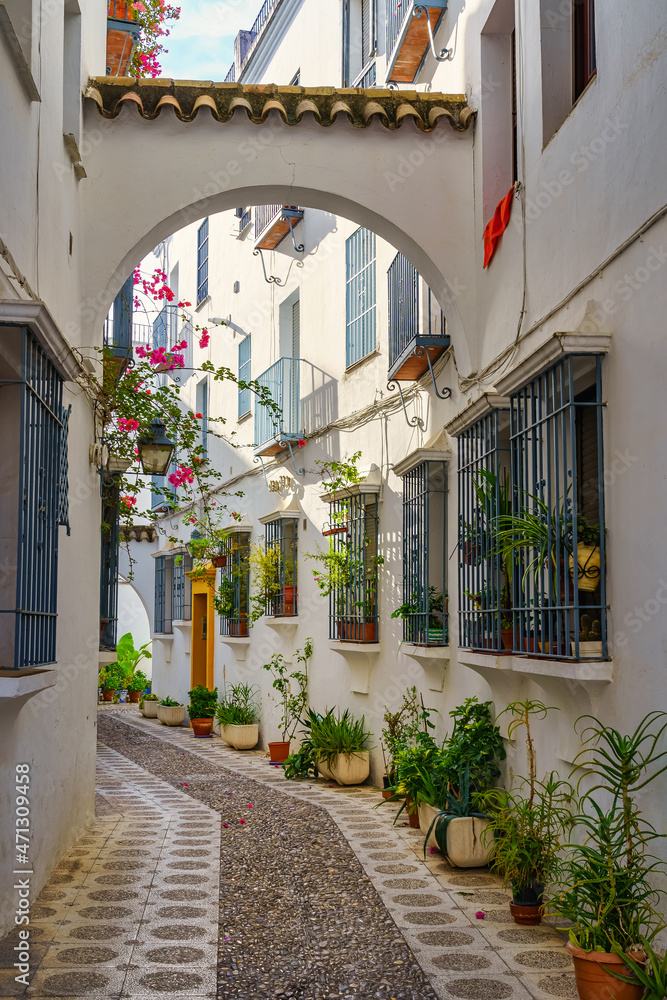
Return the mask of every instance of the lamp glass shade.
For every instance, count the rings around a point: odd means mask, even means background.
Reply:
[[[167,438],[164,424],[156,418],[150,425],[149,434],[144,438],[139,439],[138,444],[139,454],[142,465],[142,471],[147,475],[165,476],[173,459],[175,451],[175,444]]]

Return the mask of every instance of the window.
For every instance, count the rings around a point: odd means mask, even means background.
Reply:
[[[518,131],[517,61],[514,0],[495,0],[481,32],[481,69],[483,84],[481,94],[481,121],[482,139],[481,148],[483,215],[484,224],[489,222],[498,204],[518,178],[518,146],[520,138]]]
[[[208,250],[209,220],[207,217],[198,229],[197,234],[197,305],[201,304],[208,296]]]
[[[460,640],[461,646],[569,659],[603,659],[607,657],[602,437],[601,357],[570,354],[511,396],[509,411],[493,411],[463,434],[459,441],[459,572]]]
[[[120,476],[113,476],[109,482],[103,482],[102,491],[102,518],[100,596],[100,649],[115,650],[117,640],[118,580],[119,521]]]
[[[424,461],[403,475],[403,605],[400,616],[403,621],[403,641],[426,646],[448,645],[447,600],[445,575],[446,563],[446,463],[442,461]]]
[[[251,335],[247,335],[239,344],[238,349],[238,374],[239,382],[249,382],[251,378]],[[239,419],[251,413],[251,400],[252,392],[250,388],[245,388],[239,385],[238,392],[238,415]]]
[[[394,259],[388,271],[389,352],[389,368],[393,365],[419,333],[419,274],[413,264],[399,252]]]
[[[192,601],[191,590],[191,581],[188,575],[192,568],[192,559],[190,555],[185,554],[172,558],[172,609],[173,621],[191,621],[191,605]]]
[[[300,86],[300,69],[298,69],[290,81],[289,86]]]
[[[250,532],[235,532],[222,543],[221,554],[225,562],[221,569],[221,580],[217,595],[218,602],[217,609],[220,616],[220,634],[230,636],[247,636],[248,632]]]
[[[343,5],[343,52],[342,87],[359,86],[358,78],[367,67],[372,57],[377,53],[377,0],[347,0]]]
[[[206,377],[197,384],[196,391],[196,412],[202,414],[199,420],[200,428],[200,436],[199,445],[202,450],[202,457],[206,459],[208,451],[208,416],[209,408],[208,401],[209,389],[208,378]]]
[[[172,618],[172,579],[173,559],[165,556],[160,556],[155,559],[154,625],[154,634],[169,634],[173,633]]]
[[[574,0],[573,11],[573,49],[574,89],[573,96],[576,101],[596,73],[595,20],[595,0]]]
[[[376,332],[376,239],[374,233],[361,227],[346,240],[346,368],[351,366],[374,351],[377,345]]]
[[[0,581],[0,655],[5,666],[24,668],[55,662],[56,656],[56,636],[59,524],[67,519],[67,412],[62,403],[62,377],[31,332],[21,326],[2,326],[3,350],[0,359],[0,380],[3,423],[6,432],[0,440],[0,465],[6,473],[0,500],[0,519],[5,571]]]
[[[323,533],[329,539],[325,565],[329,583],[329,637],[334,640],[360,642],[377,642],[379,637],[378,592],[378,566],[381,560],[378,554],[378,497],[376,493],[360,493],[330,502],[330,521]]]
[[[266,587],[267,599],[266,614],[276,616],[297,616],[297,544],[298,518],[281,518],[268,522],[265,526],[265,550],[267,554],[273,552],[275,556],[272,564],[275,569],[266,577],[270,584]]]

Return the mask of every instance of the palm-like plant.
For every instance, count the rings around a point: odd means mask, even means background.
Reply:
[[[309,711],[310,731],[310,738],[318,760],[322,761],[328,768],[335,766],[338,756],[357,756],[363,751],[371,749],[368,742],[372,734],[366,730],[364,716],[357,720],[347,709],[342,713],[336,714],[334,710],[329,710],[322,715]]]

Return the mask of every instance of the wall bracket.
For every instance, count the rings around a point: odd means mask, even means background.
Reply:
[[[398,389],[405,418],[409,427],[419,427],[422,431],[426,429],[423,421],[419,416],[408,417],[405,401],[399,381],[391,380],[387,382],[387,388],[390,392],[397,388]]]
[[[448,61],[453,53],[453,49],[443,48],[439,54],[436,50],[430,17],[430,13],[428,7],[418,3],[413,9],[412,16],[419,18],[425,14],[429,37],[431,53],[438,62]]]

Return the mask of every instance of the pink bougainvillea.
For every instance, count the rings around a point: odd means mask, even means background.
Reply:
[[[134,431],[138,429],[140,425],[138,420],[133,418],[120,418],[118,422],[119,429],[124,432]]]
[[[194,470],[189,466],[179,465],[175,471],[168,476],[168,482],[175,487],[185,486],[185,485],[194,483]]]
[[[200,336],[199,343],[200,348],[205,348],[209,345],[210,337],[208,330],[205,328],[203,328]]]

